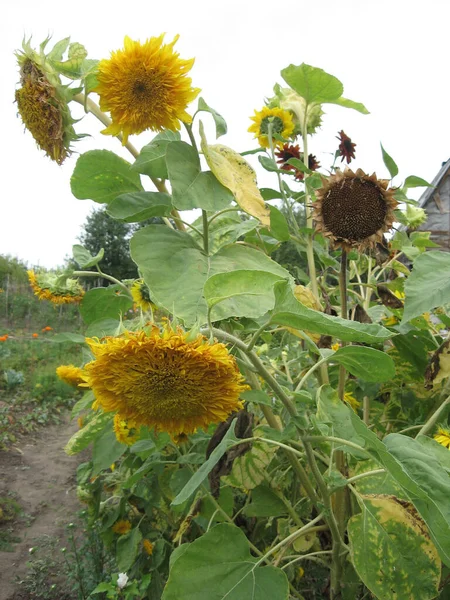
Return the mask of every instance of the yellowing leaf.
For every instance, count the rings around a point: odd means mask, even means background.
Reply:
[[[256,183],[256,174],[252,168],[241,155],[230,148],[220,144],[209,146],[205,137],[202,123],[200,122],[201,147],[208,165],[212,172],[222,185],[228,188],[232,193],[238,205],[247,213],[259,219],[261,223],[270,228],[270,210],[267,208]]]

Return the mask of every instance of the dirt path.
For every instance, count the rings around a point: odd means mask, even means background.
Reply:
[[[64,538],[65,525],[72,520],[80,509],[80,505],[76,497],[76,466],[87,457],[66,456],[63,449],[69,438],[77,429],[77,422],[70,422],[68,414],[60,425],[44,427],[38,432],[23,439],[20,445],[20,451],[12,449],[7,452],[0,452],[0,496],[13,495],[23,509],[22,514],[13,525],[13,534],[22,540],[14,545],[14,552],[0,552],[0,600],[17,600],[30,597],[22,591],[16,577],[23,578],[27,571],[26,563],[30,558],[29,549],[35,545],[37,539]]]

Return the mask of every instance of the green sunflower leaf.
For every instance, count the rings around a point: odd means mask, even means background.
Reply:
[[[411,175],[406,178],[404,183],[404,187],[408,189],[410,188],[421,187],[433,187],[432,185],[423,179],[417,176]]]
[[[281,75],[288,85],[301,96],[305,99],[308,104],[319,104],[329,102],[333,102],[341,98],[343,91],[343,84],[335,77],[318,68],[303,63],[299,66],[291,65],[281,71]]]
[[[289,594],[288,580],[283,570],[270,566],[259,567],[257,560],[251,555],[248,542],[243,532],[238,528],[230,524],[218,524],[201,537],[190,544],[177,555],[176,560],[172,561],[168,580],[161,600],[225,600],[239,600],[243,599],[262,600],[288,600]]]
[[[243,513],[248,517],[278,517],[287,514],[287,510],[286,506],[278,496],[266,485],[260,485],[252,491],[251,499],[251,503],[244,508]]]
[[[109,203],[106,212],[113,218],[129,223],[133,223],[140,222],[153,217],[158,217],[169,216],[173,208],[170,195],[165,193],[155,192],[134,192],[120,195]]]
[[[103,470],[108,468],[125,453],[127,446],[119,442],[116,438],[115,432],[108,429],[99,437],[95,439],[93,446],[92,453],[93,467],[91,476],[95,477],[97,475]]]
[[[348,524],[348,531],[353,563],[357,572],[366,586],[380,600],[411,600],[430,600],[437,596],[440,577],[440,561],[436,549],[430,540],[422,521],[409,503],[402,502],[393,496],[374,495],[362,497],[360,501],[361,513],[351,518]]]
[[[107,288],[95,288],[90,290],[84,295],[80,305],[80,313],[87,326],[96,321],[109,318],[113,319],[117,319],[132,307],[133,303],[131,296],[127,295],[119,286],[114,285]]]
[[[232,193],[220,183],[211,171],[202,172],[198,154],[194,148],[185,142],[173,142],[168,146],[166,154],[166,161],[169,179],[172,187],[173,201],[174,206],[181,210],[187,210],[198,208],[209,211],[218,211],[227,208],[233,199]]]
[[[212,115],[215,123],[216,129],[216,139],[223,135],[227,134],[227,125],[225,120],[219,113],[209,106],[207,104],[204,100],[200,97],[198,101],[198,105],[197,112],[203,111],[208,112]]]
[[[100,435],[107,425],[112,423],[113,413],[100,412],[95,414],[91,420],[81,429],[72,436],[64,449],[68,455],[73,455],[79,452],[85,448]]]
[[[367,108],[361,103],[350,100],[343,97],[338,98],[338,99],[331,102],[330,103],[338,105],[342,107],[352,109],[357,111],[363,114],[370,114]]]
[[[78,159],[70,181],[72,193],[78,199],[90,199],[99,203],[108,203],[121,194],[129,192],[143,191],[139,174],[132,170],[130,163],[108,150],[92,150],[81,155]]]
[[[142,148],[139,155],[131,167],[131,169],[140,173],[157,178],[167,179],[168,175],[166,163],[166,155],[168,146],[171,142],[180,141],[181,137],[179,133],[169,130],[165,130],[154,137],[151,142]]]
[[[392,158],[385,150],[382,144],[380,144],[382,152],[383,161],[389,172],[391,176],[391,178],[393,178],[397,175],[399,171],[397,166],[395,162]]]
[[[332,356],[331,360],[342,365],[353,375],[366,381],[373,382],[380,382],[387,381],[395,376],[395,365],[393,360],[388,354],[372,348],[360,346],[345,346],[337,350]]]
[[[101,248],[97,255],[93,257],[88,250],[81,245],[72,245],[72,251],[74,260],[77,262],[81,269],[87,269],[99,263],[103,258],[105,249]]]
[[[136,527],[125,535],[121,535],[117,541],[116,554],[117,567],[119,571],[124,572],[128,571],[134,563],[138,550],[139,545],[142,540],[142,535],[138,527]]]

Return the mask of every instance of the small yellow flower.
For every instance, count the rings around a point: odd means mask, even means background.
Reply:
[[[398,320],[395,316],[391,315],[392,316],[383,319],[383,325],[387,327],[395,326],[398,322]]]
[[[72,386],[76,387],[80,384],[84,383],[85,379],[84,378],[82,369],[71,364],[69,365],[61,365],[56,369],[56,373],[59,378],[66,383]]]
[[[336,352],[340,348],[340,344],[338,343],[336,343],[331,346],[331,349]]]
[[[113,472],[115,469],[115,463],[112,463],[110,466],[110,470]]]
[[[139,438],[139,434],[140,426],[138,426],[134,420],[130,419],[124,419],[121,415],[117,413],[114,418],[113,427],[116,437],[119,442],[130,446],[134,444]]]
[[[152,555],[154,546],[150,540],[146,539],[144,539],[143,542],[143,546],[145,551],[149,556]]]
[[[437,432],[434,436],[434,439],[440,444],[449,449],[450,449],[450,430],[442,427],[439,427]]]
[[[114,524],[112,528],[113,532],[122,535],[127,533],[131,530],[132,526],[130,521],[126,520],[119,520]]]
[[[344,402],[346,403],[356,412],[361,405],[361,401],[360,403],[351,393],[347,392],[344,395]]]
[[[298,570],[298,577],[301,578],[304,576],[305,572],[303,568],[301,567],[299,567]]]
[[[123,135],[123,144],[127,143],[128,135],[138,134],[148,129],[159,131],[164,129],[179,130],[181,126],[180,121],[189,123],[193,120],[186,110],[187,105],[195,99],[201,90],[191,87],[192,81],[187,75],[194,63],[194,59],[184,60],[179,58],[179,54],[174,51],[174,46],[180,36],[176,36],[170,44],[163,44],[164,34],[157,37],[153,37],[142,43],[132,40],[126,36],[124,42],[124,48],[111,53],[111,58],[100,61],[97,74],[98,84],[95,90],[100,95],[100,108],[111,114],[112,123],[102,133],[112,135]]]
[[[402,300],[405,299],[405,293],[397,290],[393,292],[394,294],[397,298]]]
[[[270,148],[268,134],[270,121],[272,124],[272,134],[277,134],[286,139],[293,133],[295,127],[292,116],[290,112],[277,107],[271,108],[264,106],[260,112],[255,110],[255,114],[250,119],[254,122],[248,129],[249,133],[254,133],[261,147]],[[273,138],[273,147],[283,147],[283,142]]]
[[[137,306],[141,308],[145,312],[150,310],[154,306],[151,300],[149,288],[143,280],[139,279],[134,282],[131,288],[131,292],[133,299]]]

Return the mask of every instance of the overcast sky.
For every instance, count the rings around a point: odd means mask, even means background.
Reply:
[[[337,146],[336,133],[342,129],[357,143],[355,167],[388,178],[379,147],[380,141],[398,164],[400,173],[394,184],[413,174],[431,181],[450,154],[450,119],[449,38],[450,2],[442,0],[409,0],[307,1],[229,0],[222,2],[195,0],[104,2],[81,0],[71,3],[49,0],[7,0],[0,12],[0,55],[2,79],[0,106],[2,118],[0,160],[2,175],[0,253],[16,256],[32,265],[51,267],[61,264],[79,235],[81,226],[95,203],[75,199],[71,194],[69,182],[77,157],[76,153],[61,167],[44,156],[17,116],[14,93],[19,77],[14,53],[24,38],[32,35],[35,48],[50,33],[54,42],[68,36],[86,46],[90,58],[107,58],[111,50],[122,48],[124,35],[141,40],[167,32],[166,41],[170,42],[177,32],[181,36],[176,46],[182,58],[197,58],[192,72],[193,85],[202,89],[201,96],[226,118],[229,132],[219,141],[239,151],[256,147],[247,129],[254,109],[261,109],[264,97],[271,96],[274,83],[283,83],[279,73],[286,66],[303,62],[324,69],[343,81],[345,97],[365,103],[371,114],[366,116],[328,104],[321,132],[310,141],[310,150],[326,165]],[[91,115],[76,125],[78,133],[89,133],[94,136],[75,144],[77,154],[95,148],[107,148],[129,158],[117,140],[99,134],[99,124]],[[155,135],[148,132],[130,140],[140,148]],[[276,187],[275,175],[261,174],[259,178],[265,185]],[[207,136],[213,142],[213,129],[208,123]]]

